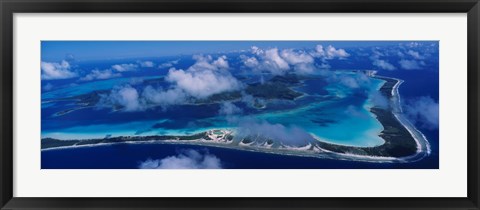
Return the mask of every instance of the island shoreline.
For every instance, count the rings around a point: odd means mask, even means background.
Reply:
[[[86,147],[103,146],[117,144],[146,144],[151,143],[192,145],[218,147],[224,148],[283,155],[287,155],[344,160],[374,162],[412,162],[420,160],[430,154],[430,146],[425,136],[403,116],[402,112],[400,95],[398,90],[403,81],[399,79],[381,76],[373,75],[370,77],[381,79],[386,81],[395,80],[396,82],[391,89],[389,98],[392,105],[390,112],[401,125],[405,129],[409,132],[416,144],[416,150],[413,154],[399,157],[376,155],[373,152],[369,154],[368,150],[364,151],[360,148],[376,148],[385,144],[373,147],[358,147],[338,145],[327,142],[318,142],[320,146],[316,145],[311,145],[312,150],[297,150],[290,148],[285,148],[272,150],[268,148],[256,147],[245,145],[234,145],[226,143],[212,142],[208,142],[208,140],[180,140],[176,139],[164,140],[129,141],[76,145],[62,146],[47,148],[42,148],[41,151],[46,151],[58,149],[66,149],[82,147]],[[370,110],[384,126],[385,132],[385,125],[381,121],[384,112],[375,108]],[[387,142],[380,134],[380,136]],[[386,85],[384,84],[382,88]]]

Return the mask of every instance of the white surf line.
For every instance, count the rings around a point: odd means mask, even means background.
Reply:
[[[363,155],[338,153],[322,149],[322,153],[306,152],[308,150],[299,150],[301,149],[294,150],[287,148],[279,150],[275,150],[269,147],[258,147],[245,144],[233,145],[231,143],[219,142],[209,142],[205,140],[178,140],[173,139],[169,140],[159,140],[137,141],[114,142],[80,145],[74,145],[57,147],[41,149],[41,151],[46,151],[70,149],[81,148],[87,148],[101,146],[107,146],[121,144],[178,144],[182,145],[205,146],[229,149],[233,149],[243,151],[257,152],[271,154],[314,158],[327,159],[350,161],[381,163],[386,163],[405,162],[393,157],[371,156],[367,156]]]
[[[397,99],[397,106],[399,110],[399,112],[398,113],[394,112],[394,115],[399,121],[412,135],[413,136],[418,136],[418,134],[420,134],[422,139],[425,144],[426,150],[429,154],[431,152],[429,143],[427,139],[422,132],[417,129],[412,123],[405,118],[403,114],[403,110],[401,106],[401,99],[398,88],[400,84],[401,84],[405,81],[394,78],[389,78],[392,79],[396,79],[398,82],[397,83],[392,90],[392,96]],[[420,143],[418,137],[414,139],[416,140],[419,145]],[[420,145],[420,149],[422,149],[422,145]]]
[[[397,82],[392,88],[392,95],[394,104],[398,111],[396,112],[392,112],[398,121],[405,127],[417,144],[417,152],[416,154],[404,157],[389,157],[365,155],[338,153],[320,148],[323,153],[301,153],[302,150],[298,149],[294,150],[287,149],[276,151],[270,148],[266,148],[251,146],[247,144],[235,146],[225,142],[224,143],[218,142],[207,142],[199,139],[195,140],[160,140],[138,141],[130,141],[120,142],[104,143],[81,145],[75,145],[41,149],[43,151],[59,149],[63,149],[83,147],[88,147],[101,146],[126,143],[127,144],[144,144],[148,143],[169,144],[180,144],[189,145],[208,146],[256,152],[260,152],[273,154],[297,156],[334,159],[341,160],[355,161],[372,162],[384,163],[407,162],[414,162],[420,160],[430,154],[430,146],[428,141],[424,135],[419,131],[407,120],[403,116],[400,101],[400,95],[398,89],[403,82],[403,80],[388,77],[378,76],[374,76],[380,78],[386,78],[396,80]],[[425,143],[426,152],[424,151],[420,139]]]
[[[403,120],[404,118],[404,123],[405,123],[409,124],[411,129],[418,134],[420,134],[422,137],[422,141],[423,139],[425,144],[426,150],[426,151],[429,155],[431,152],[430,144],[429,142],[425,135],[420,131],[407,119],[406,120],[403,114],[403,110],[401,104],[401,96],[400,96],[398,88],[396,88],[396,95],[395,95],[398,99],[398,106],[400,110],[400,115],[401,113]],[[394,113],[398,120],[398,114]],[[401,82],[399,85],[405,81],[401,80]],[[401,123],[403,122],[401,121],[400,121]],[[409,132],[411,132],[410,129]]]
[[[112,142],[110,143],[105,143],[87,144],[79,145],[75,144],[66,146],[62,146],[46,148],[41,149],[41,151],[59,150],[66,149],[83,148],[99,146],[104,146],[117,144],[122,143],[124,142]],[[64,140],[67,141],[69,140]]]
[[[397,82],[392,88],[391,92],[393,104],[396,109],[391,112],[404,128],[405,127],[415,141],[417,146],[417,150],[415,154],[409,156],[403,157],[384,157],[352,154],[338,153],[331,151],[326,150],[326,152],[332,154],[336,155],[338,159],[344,159],[355,161],[380,162],[413,162],[418,161],[422,159],[431,153],[430,145],[427,139],[424,134],[417,129],[408,120],[404,118],[403,114],[403,110],[401,106],[401,100],[399,92],[399,87],[404,81],[400,79],[375,75],[375,77],[380,78],[384,78],[396,80]],[[421,143],[423,142],[425,146]]]
[[[382,78],[386,78],[396,80],[397,82],[392,89],[391,93],[393,98],[394,107],[398,110],[392,112],[395,117],[407,130],[415,141],[417,145],[417,152],[416,154],[404,157],[399,157],[398,159],[406,161],[417,161],[430,154],[431,152],[430,144],[424,134],[417,129],[414,125],[403,116],[403,110],[401,106],[401,98],[399,92],[399,87],[404,81],[400,79],[388,77],[380,76],[376,77]],[[425,152],[427,154],[420,155]]]

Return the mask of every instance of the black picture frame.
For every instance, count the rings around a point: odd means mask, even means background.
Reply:
[[[480,6],[478,0],[338,0],[233,0],[227,1],[215,0],[85,0],[0,0],[1,14],[1,55],[0,116],[1,120],[0,135],[0,184],[1,188],[0,197],[0,209],[65,209],[69,208],[82,209],[479,209],[479,155],[480,149],[478,141],[479,128],[478,124],[479,114],[479,62],[480,58],[479,33],[479,20]],[[329,198],[37,198],[13,197],[13,183],[15,178],[13,174],[13,111],[16,107],[13,103],[13,13],[121,13],[200,13],[204,12],[221,13],[239,13],[254,12],[277,13],[281,12],[312,13],[468,13],[468,24],[468,167],[468,196],[464,198]],[[443,187],[440,182],[438,187]]]

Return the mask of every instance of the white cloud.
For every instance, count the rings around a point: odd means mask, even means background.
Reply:
[[[129,85],[121,87],[116,87],[112,89],[110,93],[106,95],[102,95],[100,100],[97,105],[100,107],[117,107],[119,106],[123,108],[122,111],[131,112],[139,111],[143,111],[149,108],[157,106],[161,106],[162,108],[166,108],[171,105],[185,103],[188,99],[188,95],[181,90],[182,89],[174,88],[165,90],[161,88],[155,88],[151,86],[146,86],[141,92],[134,88]]]
[[[273,67],[272,73],[278,73],[283,74],[284,71],[289,69],[289,66],[287,62],[283,59],[280,56],[277,48],[273,48],[265,51],[264,58],[265,64],[270,67]]]
[[[289,63],[280,56],[278,48],[273,48],[265,50],[259,48],[255,46],[251,46],[251,52],[258,58],[253,57],[249,57],[243,56],[242,58],[244,65],[250,68],[255,71],[266,71],[276,75],[282,75],[286,73],[290,68]]]
[[[420,97],[413,100],[408,101],[404,109],[409,119],[413,121],[421,124],[421,126],[427,129],[438,129],[439,123],[439,104],[430,97]]]
[[[138,65],[136,64],[115,64],[117,65],[113,65],[111,68],[119,72],[121,72],[134,71],[138,69]]]
[[[293,70],[294,68],[295,73],[300,74],[312,74],[316,69],[316,68],[313,64],[309,63],[300,63],[295,65],[294,64]]]
[[[329,59],[336,58],[344,58],[350,56],[344,49],[337,49],[334,47],[330,45],[329,45],[326,50],[327,59],[328,57]]]
[[[334,78],[330,78],[333,79],[331,82],[335,82],[338,80],[339,83],[343,85],[352,89],[368,87],[370,83],[370,78],[363,73],[359,72],[352,75],[345,75],[337,76],[334,74],[330,76]]]
[[[263,50],[256,46],[252,46],[251,48],[251,52],[254,54],[259,55],[263,54],[264,52]]]
[[[181,104],[192,98],[202,99],[218,93],[237,90],[243,88],[243,84],[233,77],[227,69],[228,65],[226,56],[222,56],[215,60],[210,56],[193,56],[197,62],[186,70],[171,68],[164,80],[170,83],[170,87],[165,89],[148,86],[144,88],[141,94],[134,88],[127,86],[115,89],[100,102],[99,106],[114,106],[118,105],[125,107],[123,111],[142,111],[150,107],[159,106],[165,108],[170,105]]]
[[[300,74],[309,74],[313,73],[318,69],[326,69],[330,68],[326,60],[337,58],[342,59],[351,56],[343,49],[337,49],[330,45],[325,48],[321,45],[317,45],[314,52],[306,52],[301,50],[289,49],[284,49],[280,51],[278,48],[273,48],[264,50],[254,46],[251,47],[251,51],[254,57],[248,57],[244,55],[240,57],[242,60],[244,65],[256,71],[266,71],[276,75],[283,75],[291,70],[295,73]],[[316,65],[314,57],[322,58],[322,63]]]
[[[410,50],[406,53],[416,59],[424,59],[424,57],[419,54],[419,52],[411,50]]]
[[[110,69],[102,70],[94,69],[88,74],[81,78],[79,79],[82,81],[101,80],[113,78],[118,77],[122,76],[121,75],[120,73],[115,73]]]
[[[421,69],[420,65],[417,61],[413,60],[400,60],[399,63],[402,68],[408,70],[412,70]]]
[[[44,80],[50,80],[65,79],[77,77],[78,75],[77,73],[72,71],[69,62],[68,62],[64,60],[59,63],[41,62],[41,78]]]
[[[342,77],[340,80],[341,84],[347,87],[352,88],[359,88],[360,86],[354,78],[350,77]]]
[[[421,46],[421,43],[417,42],[409,42],[411,43],[407,43],[406,45],[411,48],[415,48]]]
[[[226,55],[218,57],[216,60],[213,60],[212,56],[210,55],[205,56],[201,55],[194,55],[193,58],[197,62],[186,70],[193,71],[198,71],[213,70],[211,71],[220,70],[224,70],[230,67],[229,66]]]
[[[330,45],[325,48],[321,45],[317,45],[315,48],[315,52],[313,54],[314,56],[327,59],[331,59],[338,58],[342,59],[350,56],[349,52],[348,54],[344,49],[337,49],[331,45]]]
[[[228,60],[227,62],[227,58],[224,54],[223,56],[220,56],[217,60],[213,61],[213,65],[218,67],[219,68],[228,69],[229,67]]]
[[[372,54],[370,58],[373,60],[377,60],[381,57],[385,56],[386,55],[378,50],[381,48],[376,47],[372,49]]]
[[[181,90],[177,88],[172,89],[164,90],[160,88],[157,89],[151,86],[146,86],[142,93],[142,97],[145,101],[146,103],[150,104],[159,105],[163,107],[165,107],[171,105],[184,103],[187,99],[188,96]]]
[[[350,116],[354,116],[360,118],[368,119],[369,117],[369,115],[363,112],[362,113],[363,108],[359,108],[355,106],[351,105],[350,104],[344,112],[346,114]]]
[[[141,103],[139,99],[139,95],[137,90],[134,88],[128,85],[120,87],[116,87],[107,95],[102,95],[100,100],[99,102],[99,106],[107,106],[112,107],[116,105],[119,105],[123,107],[123,111],[128,111],[126,112],[143,110],[145,108]]]
[[[210,154],[207,152],[201,153],[195,150],[190,149],[182,151],[175,156],[171,156],[158,160],[153,160],[149,159],[139,164],[139,169],[221,169],[222,165],[221,160],[214,155]]]
[[[179,64],[177,63],[181,60],[172,60],[174,61],[169,61],[161,64],[157,67],[161,69],[164,68],[168,68],[172,67],[177,64]]]
[[[251,95],[247,94],[243,92],[242,91],[242,95],[241,102],[246,103],[244,104],[251,108],[254,108],[259,105],[259,106],[263,106],[267,103],[266,102],[264,99],[256,98]]]
[[[387,61],[385,60],[380,59],[376,59],[373,61],[373,65],[385,70],[395,70],[396,68],[396,67]]]
[[[292,146],[299,147],[307,145],[314,140],[312,136],[307,132],[300,128],[295,126],[287,126],[280,124],[272,124],[266,121],[257,121],[250,119],[245,118],[240,121],[239,126],[237,130],[237,138],[244,138],[250,136],[261,136],[265,138],[257,138],[255,143],[260,145],[264,143],[265,140],[270,139],[276,143],[281,145],[288,146]]]
[[[380,69],[389,70],[396,70],[397,66],[390,62],[396,61],[396,59],[401,59],[398,62],[398,68],[410,70],[413,69],[421,69],[421,66],[426,64],[421,59],[425,58],[417,52],[412,50],[401,52],[398,47],[396,48],[383,48],[377,47],[373,48],[371,57],[369,58],[372,60],[372,64]]]
[[[254,57],[248,57],[244,55],[241,55],[240,57],[242,60],[244,65],[248,67],[254,69],[252,68],[257,68],[259,65],[259,61]]]
[[[324,49],[323,45],[318,45],[315,47],[315,51],[314,55],[317,57],[325,57],[326,54]]]
[[[293,73],[302,74],[309,74],[313,73],[318,69],[326,69],[330,68],[329,64],[325,61],[327,60],[336,58],[343,59],[351,55],[343,49],[337,49],[330,45],[325,48],[321,45],[317,45],[314,52],[307,52],[302,50],[288,49],[279,50],[278,48],[271,48],[265,50],[255,46],[251,46],[251,53],[255,56],[249,57],[244,55],[240,56],[242,61],[245,66],[250,68],[255,71],[261,71],[268,72],[275,75],[282,75],[292,70]],[[322,59],[322,63],[318,64],[315,63],[315,57]]]
[[[205,69],[201,71],[199,66],[196,66],[193,71],[191,68],[188,70],[177,70],[173,68],[169,70],[169,72],[165,80],[172,83],[178,88],[179,88],[188,94],[194,97],[199,98],[205,98],[214,94],[220,93],[222,92],[238,90],[242,87],[241,83],[228,72],[223,72]]]
[[[301,51],[299,52],[297,52],[292,49],[285,49],[281,51],[281,57],[290,64],[294,65],[298,64],[309,63],[313,63],[314,61],[313,57],[310,55],[306,53]]]
[[[207,56],[197,55],[193,57],[197,62],[186,70],[171,68],[168,73],[165,79],[173,85],[174,89],[178,89],[190,96],[197,98],[205,98],[218,93],[237,90],[243,87],[243,86],[236,78],[232,76],[228,70],[229,66],[226,56],[220,56],[215,60],[209,55]]]
[[[281,57],[291,65],[293,65],[293,69],[296,73],[301,74],[310,74],[314,72],[316,68],[315,69],[314,62],[314,58],[309,54],[303,51],[295,51],[292,49],[286,49],[281,51]]]
[[[389,106],[389,100],[377,90],[370,92],[370,99],[373,105],[378,107],[381,108],[388,108]]]
[[[222,115],[231,115],[238,114],[242,113],[242,110],[234,104],[231,102],[223,102],[220,106],[219,114]]]
[[[155,66],[155,63],[151,61],[137,61],[137,62],[141,67],[146,68],[150,68]]]

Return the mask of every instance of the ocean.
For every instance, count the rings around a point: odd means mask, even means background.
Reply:
[[[230,149],[189,145],[155,144],[123,144],[119,144],[69,149],[59,149],[42,151],[41,168],[44,169],[138,169],[141,163],[150,159],[154,160],[161,159],[171,156],[175,156],[179,151],[191,149],[199,151],[206,151],[220,159],[222,168],[227,169],[417,169],[436,168],[424,160],[418,162],[408,163],[377,163],[324,159],[308,157],[290,156]]]

